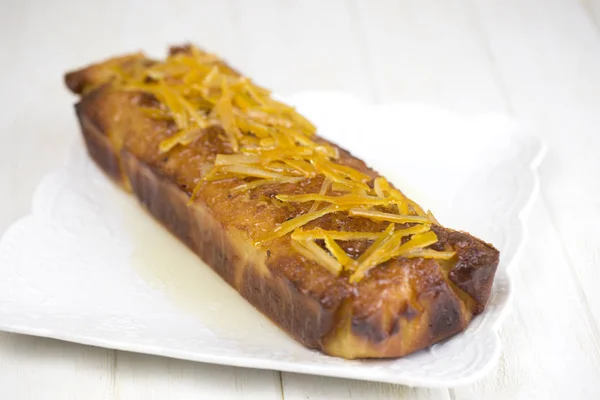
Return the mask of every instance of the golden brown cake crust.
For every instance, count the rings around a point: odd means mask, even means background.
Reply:
[[[102,170],[117,183],[135,195],[150,214],[181,240],[253,305],[289,334],[308,347],[345,358],[373,357],[378,358],[402,356],[431,345],[463,330],[474,316],[482,312],[489,297],[500,253],[492,246],[468,234],[436,225],[432,227],[439,240],[432,248],[451,249],[457,254],[448,261],[417,258],[393,259],[373,269],[358,283],[349,283],[347,275],[334,276],[320,265],[302,256],[291,247],[289,235],[280,238],[261,248],[255,248],[253,241],[286,220],[303,213],[310,204],[285,207],[273,203],[274,193],[314,193],[319,191],[323,179],[318,177],[294,184],[266,185],[250,192],[232,194],[231,189],[244,181],[240,177],[203,185],[193,203],[187,206],[192,191],[217,154],[232,153],[219,128],[210,128],[190,146],[175,148],[165,155],[158,150],[160,142],[175,132],[172,122],[152,119],[140,112],[141,107],[155,107],[153,97],[139,92],[116,90],[111,85],[110,67],[119,63],[152,63],[139,54],[109,60],[65,75],[67,86],[82,97],[76,108],[89,154]],[[386,223],[335,213],[310,222],[307,228],[320,227],[325,229],[374,231],[385,228]],[[379,175],[346,151],[340,149],[340,162],[374,177]],[[344,249],[349,254],[364,250],[365,242],[345,242]]]

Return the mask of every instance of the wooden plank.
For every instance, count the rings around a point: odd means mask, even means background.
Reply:
[[[398,385],[383,384],[371,382],[323,377],[315,377],[307,375],[303,375],[286,373],[284,376],[285,400],[315,399],[342,400],[354,399],[385,400],[407,399],[416,400],[450,400],[450,396],[447,390],[443,389],[430,389],[414,388]]]
[[[458,111],[473,112],[504,109],[503,99],[498,90],[489,57],[482,48],[481,41],[469,10],[461,0],[444,1],[426,0],[392,0],[378,1],[358,0],[350,3],[350,9],[354,9],[353,14],[362,30],[368,49],[365,53],[372,68],[371,73],[376,86],[377,102],[421,101],[438,105]]]
[[[597,28],[600,29],[600,1],[596,0],[581,0],[581,2],[584,6],[588,12],[590,17],[594,22],[595,23]]]
[[[282,94],[289,94],[307,90],[342,90],[363,97],[371,96],[371,88],[354,35],[351,17],[342,0],[325,1],[315,0],[290,0],[282,1],[270,0],[242,1],[238,0],[231,7],[233,18],[243,50],[244,65],[243,71],[258,82]]]
[[[113,358],[114,351],[53,340],[0,332],[0,389],[2,399],[72,399],[107,400],[113,398],[114,369]]]
[[[185,361],[132,353],[120,352],[117,354],[118,368],[118,373],[116,377],[115,398],[149,400],[162,400],[167,398],[220,400],[237,399],[276,400],[282,399],[282,392],[279,372],[230,367]]]
[[[476,14],[490,52],[496,61],[496,68],[507,97],[507,102],[519,118],[531,121],[550,145],[548,158],[541,168],[542,190],[546,203],[542,205],[548,218],[531,220],[531,247],[536,255],[524,257],[517,282],[523,289],[518,292],[516,309],[503,330],[503,339],[508,347],[496,375],[466,390],[458,391],[462,398],[530,398],[535,395],[547,398],[594,398],[600,395],[600,386],[592,376],[599,374],[598,318],[600,314],[598,243],[594,233],[600,221],[597,198],[600,169],[595,150],[600,144],[597,135],[600,80],[600,42],[596,30],[576,3],[563,1],[497,2],[475,1]],[[506,357],[508,350],[516,346],[515,357]],[[521,336],[513,336],[517,329],[509,329],[519,325]],[[586,216],[577,223],[575,213]]]
[[[561,240],[558,245],[567,253],[567,267],[580,289],[576,297],[586,308],[587,315],[595,320],[591,327],[599,338],[600,332],[600,263],[598,257],[599,240],[596,233],[600,215],[600,159],[597,154],[600,147],[600,96],[600,36],[597,29],[587,17],[585,10],[576,3],[568,1],[547,2],[542,0],[525,2],[515,0],[494,5],[486,1],[476,1],[476,8],[491,50],[496,56],[498,69],[509,95],[509,100],[517,116],[534,123],[549,145],[548,159],[541,167],[542,191],[547,201],[550,216]]]

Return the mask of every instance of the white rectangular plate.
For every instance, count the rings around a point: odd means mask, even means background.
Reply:
[[[295,342],[247,303],[203,263],[147,215],[131,198],[112,185],[87,157],[82,144],[78,141],[66,166],[43,180],[35,193],[31,214],[10,227],[0,243],[0,330],[50,337],[74,342],[211,363],[433,387],[449,387],[468,383],[483,376],[499,357],[500,345],[496,332],[511,298],[509,267],[515,261],[523,236],[522,218],[537,188],[535,169],[544,152],[541,141],[520,131],[518,126],[502,115],[490,114],[466,117],[428,106],[416,104],[369,105],[345,94],[303,93],[289,100],[316,123],[322,135],[342,145],[390,178],[410,196],[434,212],[439,220],[447,226],[468,231],[496,245],[501,252],[501,259],[488,308],[465,332],[423,351],[398,360],[346,360],[330,357],[307,349]]]

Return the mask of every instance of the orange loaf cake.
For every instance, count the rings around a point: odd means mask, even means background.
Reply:
[[[75,108],[90,156],[113,181],[138,198],[144,208],[262,313],[302,344],[330,355],[348,358],[379,358],[398,357],[417,351],[462,331],[486,306],[500,254],[494,247],[466,233],[443,227],[436,219],[380,175],[341,147],[318,136],[315,127],[293,108],[274,99],[268,90],[260,87],[215,56],[192,46],[173,47],[165,61],[152,60],[139,53],[115,58],[66,74],[66,85],[81,98]]]

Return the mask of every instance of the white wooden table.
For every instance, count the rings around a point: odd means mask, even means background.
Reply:
[[[202,364],[102,349],[0,332],[0,399],[349,399],[600,399],[600,234],[600,82],[600,1],[524,0],[338,0],[122,1],[0,1],[0,76],[2,80],[0,95],[0,233],[19,217],[27,213],[32,192],[43,175],[60,165],[72,137],[78,134],[71,107],[73,101],[61,84],[63,71],[120,52],[143,49],[160,56],[168,44],[191,40],[220,54],[262,84],[284,94],[307,89],[343,90],[377,102],[412,100],[434,103],[461,112],[503,111],[535,125],[550,147],[541,169],[541,195],[530,214],[528,242],[516,274],[517,293],[513,311],[502,327],[503,355],[495,371],[476,385],[449,390],[428,390],[346,380]],[[42,118],[47,129],[37,129]]]

